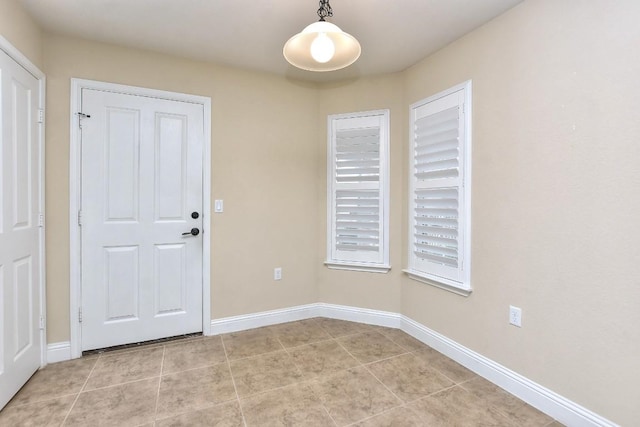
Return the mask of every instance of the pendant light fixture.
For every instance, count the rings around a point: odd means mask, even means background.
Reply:
[[[317,13],[320,18],[318,22],[310,24],[299,33],[290,38],[284,45],[283,54],[287,61],[296,67],[306,70],[319,72],[332,71],[344,68],[352,64],[359,58],[361,51],[360,43],[351,35],[342,31],[339,27],[325,20],[325,18],[334,16],[328,0],[320,0]]]

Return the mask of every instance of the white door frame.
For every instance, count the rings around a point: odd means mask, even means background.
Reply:
[[[79,320],[79,309],[81,305],[81,240],[80,227],[78,223],[78,214],[81,204],[81,157],[80,144],[81,138],[78,114],[81,104],[82,89],[90,89],[194,103],[202,105],[204,110],[203,173],[203,207],[202,214],[203,228],[202,241],[203,247],[202,254],[203,258],[202,285],[202,326],[204,335],[211,335],[210,296],[210,239],[211,235],[210,216],[210,200],[211,178],[210,170],[211,136],[211,99],[206,97],[117,84],[81,79],[71,78],[70,114],[70,145],[69,190],[70,199],[69,214],[70,246],[70,338],[71,358],[81,357],[81,324]]]
[[[38,207],[40,215],[39,241],[40,273],[39,289],[40,305],[40,319],[41,367],[45,366],[47,362],[46,319],[46,270],[45,247],[45,137],[45,108],[46,78],[44,73],[6,39],[0,35],[0,49],[36,78],[39,83],[39,93],[38,108],[41,112],[41,118],[38,133],[38,143],[39,203]]]

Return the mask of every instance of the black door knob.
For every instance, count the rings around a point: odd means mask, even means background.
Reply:
[[[191,217],[194,219],[200,218],[199,217],[199,213],[194,211],[194,212],[191,213]]]
[[[188,232],[182,233],[183,236],[191,235],[196,236],[200,233],[200,230],[197,228],[193,228]]]

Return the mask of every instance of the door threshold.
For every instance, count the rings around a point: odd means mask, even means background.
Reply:
[[[162,338],[146,341],[121,345],[91,350],[83,351],[81,356],[88,356],[111,352],[128,349],[150,347],[165,343],[191,339],[191,338],[204,336],[202,332],[193,333]]]

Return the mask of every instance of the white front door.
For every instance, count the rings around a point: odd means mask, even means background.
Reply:
[[[40,203],[39,129],[38,118],[39,96],[39,81],[19,65],[0,49],[0,139],[1,143],[0,158],[0,410],[41,365],[40,314],[40,234],[39,227]]]
[[[81,149],[82,153],[81,206],[82,350],[87,350],[202,331],[202,275],[203,141],[204,135],[203,106],[199,104],[91,89],[82,89]]]

